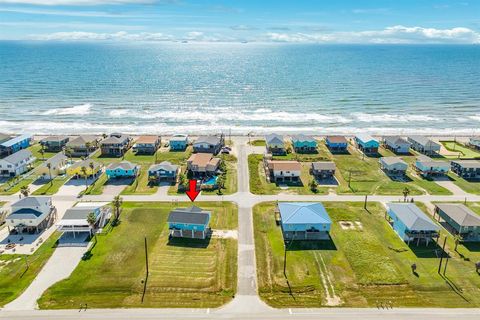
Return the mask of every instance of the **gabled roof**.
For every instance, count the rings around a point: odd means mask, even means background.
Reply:
[[[194,206],[187,208],[177,208],[171,211],[168,218],[168,223],[181,223],[190,224],[205,225],[209,223],[210,217],[210,212],[201,210],[201,208]]]
[[[451,161],[451,162],[459,165],[464,168],[479,169],[480,167],[480,161],[476,160],[454,160],[456,161]]]
[[[326,139],[327,140],[331,143],[339,143],[346,144],[348,143],[347,139],[343,136],[327,136]]]
[[[268,134],[265,136],[266,142],[267,145],[272,144],[284,144],[284,140],[282,135],[277,135],[279,134],[271,133],[273,134]]]
[[[439,144],[435,142],[424,136],[409,136],[409,139],[423,146],[440,146]]]
[[[154,164],[150,166],[149,171],[157,171],[162,170],[171,172],[173,171],[177,171],[178,169],[178,165],[174,165],[170,162],[168,161],[164,161],[158,164]]]
[[[384,141],[388,144],[393,145],[410,145],[410,143],[405,139],[399,136],[386,136],[388,137],[384,137]]]
[[[319,170],[317,171],[324,170],[335,170],[336,168],[336,166],[334,162],[322,161],[324,162],[313,162],[312,165],[313,170]]]
[[[145,136],[140,136],[135,142],[139,144],[155,144],[158,142],[160,138],[157,136],[153,136],[143,135]]]
[[[22,134],[24,135],[17,136],[10,139],[6,141],[1,143],[0,145],[4,147],[10,147],[24,140],[33,138],[31,134]]]
[[[302,134],[300,134],[292,136],[292,141],[295,142],[315,142],[316,144],[316,140],[313,137]]]
[[[61,136],[57,135],[55,136],[49,136],[41,140],[40,142],[44,143],[47,142],[59,142],[70,139],[66,136]]]
[[[135,164],[125,160],[125,161],[118,162],[112,163],[106,168],[109,170],[114,170],[119,168],[125,170],[133,170],[139,166]]]
[[[216,145],[221,143],[221,138],[217,136],[200,136],[195,142],[194,144],[201,144],[205,143],[207,144]]]
[[[434,223],[431,219],[414,204],[412,203],[388,203],[387,205],[389,209],[395,213],[395,214],[409,230],[414,231],[439,231],[440,227]]]
[[[84,146],[87,143],[93,143],[97,141],[99,139],[95,136],[91,135],[81,135],[83,136],[79,136],[71,140],[67,143],[67,146],[74,147],[80,146]]]
[[[129,136],[125,135],[116,134],[112,134],[107,138],[101,141],[101,143],[102,145],[107,144],[118,144],[123,143],[129,139]]]
[[[421,155],[416,158],[416,161],[422,164],[423,166],[430,167],[442,166],[442,165],[450,167],[448,166],[450,166],[448,162],[444,161],[434,160],[433,159],[429,157],[424,155]]]
[[[172,141],[181,142],[186,142],[188,140],[188,136],[186,135],[182,135],[178,134],[173,136],[172,136],[169,141],[172,142]]]
[[[10,163],[15,164],[16,164],[31,157],[33,157],[33,155],[30,150],[26,149],[22,149],[22,150],[16,152],[2,159],[3,160]]]
[[[464,205],[463,204],[449,203],[439,203],[435,205],[457,223],[462,227],[473,226],[477,227],[480,226],[480,217],[474,212]]]
[[[47,164],[49,164],[53,167],[55,167],[59,164],[67,160],[69,158],[62,153],[58,153],[52,157],[48,159],[39,166],[42,167],[47,167]]]
[[[403,160],[399,157],[383,157],[379,159],[382,162],[386,165],[402,164],[403,165],[408,167],[408,164]]]
[[[297,161],[286,161],[268,160],[267,163],[269,169],[276,171],[280,170],[287,171],[301,171],[301,163]]]
[[[13,203],[12,206],[17,207],[32,208],[41,206],[47,201],[51,200],[51,197],[45,197],[41,196],[41,197],[30,196],[21,199]]]
[[[371,141],[377,142],[379,142],[370,135],[366,134],[357,134],[356,137],[356,139],[364,143],[367,143]]]
[[[194,166],[195,165],[202,167],[206,166],[211,160],[213,158],[213,154],[209,153],[194,153],[196,154],[192,154],[187,161],[187,162],[191,162]]]
[[[0,143],[4,143],[3,142],[10,139],[11,137],[11,136],[6,134],[0,133]]]
[[[331,224],[331,220],[327,212],[324,207],[321,203],[297,202],[280,202],[278,205],[282,222],[282,224],[300,224],[309,223],[316,224],[320,223],[325,224]]]

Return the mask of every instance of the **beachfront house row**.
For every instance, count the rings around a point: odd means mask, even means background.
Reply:
[[[388,137],[384,137],[384,139],[383,143],[386,149],[388,149],[392,151],[397,154],[409,154],[410,144],[407,140],[399,136],[386,136]]]
[[[66,170],[68,175],[74,178],[85,178],[85,176],[88,178],[92,177],[96,178],[101,175],[102,168],[102,164],[92,160],[87,159],[85,160],[78,161],[69,166]]]
[[[105,172],[108,178],[108,179],[117,178],[134,178],[137,176],[140,169],[140,166],[136,164],[132,163],[128,161],[120,161],[122,162],[112,163],[106,167]]]
[[[285,155],[286,153],[286,149],[284,140],[283,136],[273,133],[274,134],[269,134],[265,136],[266,145],[267,153],[269,153],[273,155]]]
[[[138,154],[154,154],[158,150],[161,145],[161,138],[158,136],[140,136],[135,142],[135,143],[132,148],[133,152],[134,152]]]
[[[313,162],[311,165],[311,173],[317,180],[331,179],[335,176],[336,166],[334,162],[328,161],[322,161],[320,162]]]
[[[451,170],[459,176],[465,179],[469,180],[473,180],[480,179],[480,161],[476,160],[454,160],[456,161],[451,161]]]
[[[423,212],[413,203],[387,203],[387,213],[391,224],[396,233],[405,241],[409,244],[412,241],[416,242],[417,246],[420,244],[420,241],[425,241],[426,245],[431,241],[439,236],[440,227],[436,224]]]
[[[326,210],[322,204],[317,202],[278,202],[277,209],[279,213],[281,226],[284,240],[328,240],[332,222]]]
[[[67,209],[64,215],[57,225],[59,231],[66,235],[74,238],[81,237],[85,237],[96,232],[98,230],[104,227],[110,218],[111,214],[111,206],[105,202],[79,202],[74,207]],[[87,220],[87,219],[92,212],[96,220],[91,226]]]
[[[225,144],[224,135],[219,135],[221,136],[200,136],[193,144],[193,151],[196,153],[210,153],[214,155],[217,155]]]
[[[297,161],[286,161],[266,160],[265,163],[266,174],[270,181],[276,183],[301,183],[301,169],[302,171],[301,163]]]
[[[411,148],[421,153],[428,155],[433,155],[439,153],[441,148],[440,144],[437,143],[424,136],[410,136],[409,135],[408,140],[411,144]]]
[[[111,133],[110,136],[100,142],[101,153],[103,156],[120,157],[124,155],[127,152],[131,145],[132,139],[130,136],[119,133]]]
[[[45,161],[40,165],[36,168],[36,172],[40,177],[42,179],[46,179],[51,180],[58,176],[62,175],[66,173],[66,168],[68,167],[69,163],[68,157],[62,153],[58,153]]]
[[[170,151],[185,151],[188,145],[188,136],[186,135],[177,134],[172,137],[171,137],[169,141]]]
[[[326,144],[326,145],[332,153],[338,152],[346,152],[348,147],[348,143],[347,139],[343,136],[327,136],[325,140]]]
[[[188,238],[199,239],[204,239],[211,235],[211,231],[209,225],[211,216],[211,212],[203,210],[195,206],[187,208],[176,208],[170,212],[167,220],[170,232],[170,237]]]
[[[157,183],[162,181],[173,182],[177,181],[177,176],[180,170],[179,166],[167,161],[164,161],[158,164],[154,164],[150,167],[148,172],[149,180]]]
[[[75,138],[69,140],[66,145],[66,155],[73,157],[85,157],[97,150],[99,144],[100,138],[96,136],[88,135],[82,135]]]
[[[296,153],[316,153],[317,151],[317,140],[312,137],[301,134],[297,135],[295,135],[291,137],[293,147]]]
[[[379,159],[380,166],[383,171],[389,175],[394,176],[401,176],[405,175],[408,168],[408,164],[400,158],[398,157],[383,157]]]
[[[51,220],[51,216],[57,211],[53,205],[51,197],[33,197],[31,196],[20,199],[11,205],[11,212],[6,219],[6,223],[9,229],[9,230],[14,229],[20,233],[30,233],[39,232],[47,228]]]
[[[480,149],[480,137],[473,137],[469,138],[468,146],[476,149]]]
[[[221,160],[222,159],[214,157],[212,153],[196,153],[191,155],[187,161],[187,168],[188,172],[192,177],[197,178],[201,178],[215,175],[219,173],[219,168]]]
[[[435,206],[435,212],[438,216],[439,221],[443,220],[447,225],[447,230],[454,235],[459,235],[463,241],[480,241],[480,216],[464,205],[459,203],[437,203]]]
[[[378,153],[379,143],[378,141],[371,136],[367,134],[359,134],[355,136],[354,140],[357,147],[360,150],[365,154],[374,154]]]
[[[438,176],[442,176],[447,174],[450,169],[450,163],[443,161],[436,161],[426,156],[418,156],[415,162],[415,168],[418,173],[425,177]]]
[[[39,142],[42,146],[46,152],[59,152],[63,150],[63,149],[67,144],[69,140],[69,136],[50,136],[43,139]]]
[[[0,176],[5,177],[15,177],[20,175],[26,172],[31,169],[31,165],[35,162],[36,158],[33,155],[29,149],[23,149],[4,158],[0,160]]]
[[[8,138],[8,139],[0,143],[0,156],[9,155],[29,147],[32,140],[32,135],[30,134],[25,134],[11,138]]]

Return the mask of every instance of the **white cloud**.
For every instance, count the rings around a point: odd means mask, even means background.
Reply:
[[[68,6],[85,6],[106,5],[129,4],[148,4],[158,2],[154,0],[0,0],[0,4],[25,4],[47,6],[55,6],[59,5]],[[173,1],[161,1],[164,2],[171,2],[173,3],[177,1],[171,0]]]
[[[418,27],[408,27],[400,26],[387,27],[383,30],[375,31],[343,32],[319,33],[266,33],[265,40],[280,42],[329,43],[396,43],[400,44],[405,43],[461,43],[476,44],[480,43],[480,33],[470,29],[462,27],[458,27],[450,29],[441,29]]]
[[[102,33],[86,32],[77,31],[73,32],[60,32],[48,34],[40,35],[34,35],[29,38],[33,40],[56,41],[96,41],[100,40],[103,41],[107,40],[128,41],[164,41],[173,40],[172,36],[161,33],[141,33],[133,34],[123,31],[115,33]]]

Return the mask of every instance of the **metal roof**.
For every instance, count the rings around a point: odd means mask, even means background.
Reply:
[[[220,137],[214,136],[200,136],[195,142],[194,144],[198,144],[205,143],[213,145],[216,145],[221,143],[221,141]]]
[[[35,219],[44,214],[40,211],[32,208],[22,208],[20,209],[12,212],[7,218],[8,219]]]
[[[315,170],[335,170],[336,166],[334,162],[313,162],[312,164],[312,168]]]
[[[409,136],[409,139],[423,146],[440,146],[439,144],[424,136]]]
[[[265,137],[267,145],[270,144],[284,144],[284,140],[282,135],[278,135],[278,134],[273,133],[271,134],[267,134]]]
[[[46,197],[42,196],[38,197],[33,196],[29,196],[21,199],[12,204],[12,207],[36,207],[41,206],[47,202],[51,201],[51,197]]]
[[[405,139],[399,136],[386,136],[385,138],[384,136],[384,141],[390,144],[399,145],[410,145],[410,143]]]
[[[291,137],[293,142],[316,142],[316,141],[313,137],[302,134],[298,134]]]
[[[366,134],[357,134],[356,136],[357,140],[358,140],[364,143],[367,143],[371,141],[379,142],[370,135]]]
[[[331,224],[331,220],[327,212],[324,207],[321,203],[301,202],[280,202],[278,205],[282,222],[282,224],[305,224],[307,223],[316,224],[320,223],[325,224]]]
[[[154,164],[150,166],[149,171],[156,171],[160,170],[171,171],[177,171],[178,169],[178,165],[175,165],[168,161],[164,161],[158,164]]]
[[[210,219],[210,212],[201,210],[201,208],[194,206],[187,208],[178,208],[171,211],[168,218],[168,222],[171,223],[196,224],[197,225],[207,225]]]
[[[408,167],[408,164],[403,160],[399,157],[384,157],[380,158],[381,163],[382,162],[386,165],[402,164]]]
[[[10,147],[24,140],[33,138],[31,134],[24,134],[19,136],[11,138],[11,139],[4,142],[0,144],[1,146],[6,147]]]
[[[133,170],[139,166],[128,161],[122,161],[120,162],[111,163],[107,168],[109,170],[114,170],[118,168],[120,168],[126,170]]]
[[[452,161],[452,163],[455,163],[459,165],[464,168],[471,168],[476,169],[480,168],[480,161],[476,160],[455,160],[457,161]]]
[[[480,216],[464,205],[456,203],[437,203],[436,206],[458,224],[463,227],[472,226],[476,226],[476,227],[480,226]]]
[[[33,156],[33,155],[30,150],[26,149],[22,149],[22,150],[16,152],[2,159],[3,160],[10,163],[15,164],[16,164]]]
[[[414,204],[412,203],[388,203],[387,206],[390,210],[394,212],[396,216],[400,219],[407,228],[412,231],[439,231],[440,227],[434,223],[431,219]]]

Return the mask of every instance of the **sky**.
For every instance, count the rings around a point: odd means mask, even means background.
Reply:
[[[155,41],[250,42],[319,43],[392,43],[404,44],[417,43],[480,44],[480,0],[361,0],[310,1],[268,0],[208,0],[204,1],[192,0],[0,0],[0,39],[4,40],[81,41]]]

